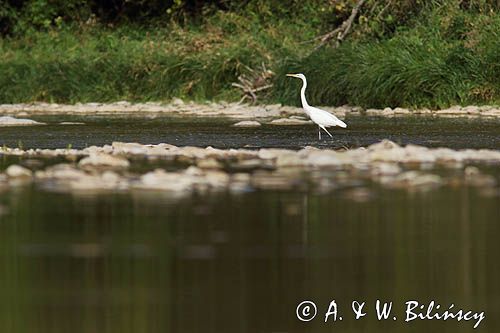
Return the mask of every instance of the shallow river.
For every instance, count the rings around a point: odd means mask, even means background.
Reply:
[[[416,300],[427,306],[432,299],[441,305],[441,313],[454,303],[453,311],[486,312],[477,332],[496,332],[500,331],[500,266],[498,262],[500,226],[500,201],[498,196],[484,196],[479,189],[463,186],[442,188],[423,193],[384,189],[372,184],[373,196],[365,200],[354,200],[349,188],[327,193],[272,191],[210,195],[176,199],[157,193],[144,194],[72,195],[47,192],[31,188],[7,191],[0,194],[0,287],[2,294],[0,305],[0,332],[7,332],[294,332],[472,332],[475,321],[405,320],[406,301]],[[264,126],[256,129],[229,128],[231,121],[200,120],[193,124],[180,119],[104,120],[95,118],[83,125],[3,128],[0,145],[50,148],[72,146],[77,148],[120,141],[225,147],[300,147],[318,144],[315,126],[285,127]],[[499,121],[418,119],[414,122],[403,118],[390,120],[357,118],[351,120],[349,130],[335,130],[335,140],[325,140],[319,146],[342,147],[362,146],[387,137],[397,142],[458,148],[500,148],[500,126]],[[315,301],[318,314],[311,322],[297,320],[296,308],[304,300]],[[377,299],[394,304],[389,320],[376,320],[375,303]],[[366,317],[355,320],[351,305],[354,300],[365,303]],[[338,305],[338,321],[323,321],[331,300]],[[488,166],[499,180],[498,166]]]
[[[469,148],[491,148],[500,149],[500,121],[484,119],[450,119],[423,117],[407,118],[352,117],[346,120],[348,129],[332,128],[333,139],[323,132],[322,141],[318,141],[318,130],[314,125],[290,126],[265,125],[258,128],[242,128],[230,127],[236,121],[205,118],[204,119],[161,117],[151,119],[139,118],[134,119],[91,117],[69,117],[64,118],[46,117],[32,118],[49,124],[45,126],[17,127],[1,128],[0,144],[15,148],[20,144],[26,148],[65,148],[70,144],[75,148],[83,148],[88,146],[109,144],[114,141],[137,142],[145,144],[168,143],[179,146],[211,146],[219,148],[247,148],[274,147],[298,149],[310,145],[325,148],[333,148],[365,146],[386,139],[402,144],[412,143],[432,147]],[[59,125],[61,121],[70,122],[85,122],[87,125]]]

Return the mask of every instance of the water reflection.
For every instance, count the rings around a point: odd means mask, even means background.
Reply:
[[[500,207],[497,198],[484,198],[468,187],[453,190],[443,189],[423,194],[374,189],[374,195],[370,200],[356,201],[342,193],[324,194],[277,192],[258,192],[235,196],[221,195],[173,202],[152,192],[149,196],[119,195],[80,197],[25,190],[1,197],[1,204],[9,210],[0,220],[0,240],[2,263],[0,270],[0,286],[3,297],[0,307],[0,329],[4,332],[314,332],[321,331],[366,332],[471,332],[473,323],[426,321],[403,324],[404,301],[414,299],[427,303],[433,299],[448,307],[450,303],[467,308],[486,311],[487,319],[479,326],[486,332],[498,331],[500,268],[497,261]],[[344,318],[343,322],[324,324],[320,317],[309,323],[299,322],[295,316],[295,306],[304,299],[313,299],[318,305],[320,314],[324,313],[330,300],[336,299]],[[398,321],[376,322],[373,309],[364,320],[355,321],[349,307],[352,299],[365,300],[372,309],[376,298],[393,302]]]

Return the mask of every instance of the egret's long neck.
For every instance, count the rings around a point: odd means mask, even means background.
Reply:
[[[304,108],[309,105],[307,101],[305,96],[305,92],[307,87],[307,82],[305,78],[303,78],[302,81],[303,81],[303,85],[301,89],[301,99],[302,105]],[[307,111],[306,112],[307,114]]]

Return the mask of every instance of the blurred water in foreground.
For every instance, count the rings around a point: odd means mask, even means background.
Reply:
[[[485,311],[487,319],[479,326],[488,332],[498,331],[500,324],[498,243],[500,207],[497,197],[482,197],[473,189],[465,187],[421,193],[376,189],[374,198],[366,201],[352,199],[348,191],[328,194],[268,192],[190,198],[173,201],[158,194],[135,196],[131,194],[81,197],[25,189],[2,197],[0,286],[3,297],[0,306],[0,329],[4,332],[302,332],[332,331],[353,332],[409,332],[426,330],[432,332],[467,332],[472,330],[473,322],[416,321],[404,324],[404,301],[415,299],[424,302],[435,300],[447,308],[452,302],[459,308]],[[398,321],[376,322],[373,309],[364,320],[355,321],[349,304],[353,300],[364,300],[372,310],[376,299],[393,301]],[[315,300],[321,313],[313,322],[303,323],[296,319],[295,308],[301,300]],[[344,318],[342,322],[324,324],[322,315],[331,299],[336,299]]]

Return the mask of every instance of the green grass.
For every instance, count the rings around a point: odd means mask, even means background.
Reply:
[[[228,13],[217,15],[200,27],[181,28],[177,26],[148,31],[141,28],[122,28],[107,30],[100,27],[89,28],[82,31],[68,30],[54,30],[48,33],[38,32],[16,39],[5,39],[0,42],[0,102],[9,103],[42,100],[58,102],[112,101],[124,99],[134,101],[162,100],[177,97],[200,100],[213,99],[238,99],[240,92],[231,87],[231,83],[237,81],[237,76],[247,71],[246,67],[254,68],[264,63],[271,66],[297,45],[297,41],[314,36],[299,25],[283,25],[263,26],[256,21]]]
[[[426,19],[410,27],[404,27],[388,39],[360,38],[344,43],[339,49],[325,48],[311,54],[312,44],[304,42],[319,34],[316,28],[304,21],[277,20],[264,22],[253,16],[245,16],[231,12],[215,14],[201,24],[184,27],[174,25],[156,29],[125,27],[110,29],[99,26],[54,29],[47,32],[32,32],[20,37],[0,39],[0,103],[42,101],[66,103],[99,101],[104,102],[122,100],[137,101],[161,101],[176,97],[195,100],[239,100],[241,93],[230,85],[239,75],[247,73],[249,68],[257,68],[263,63],[275,72],[273,89],[260,99],[264,102],[298,104],[299,82],[285,77],[286,72],[304,72],[309,80],[308,98],[313,104],[334,105],[348,104],[369,107],[401,106],[430,107],[444,107],[455,104],[494,104],[500,102],[500,15],[492,13],[445,12],[443,8],[427,14]]]
[[[468,17],[469,22],[474,22],[474,26],[458,33],[442,26],[442,22],[428,22],[411,30],[400,33],[390,39],[379,42],[370,42],[348,43],[335,50],[326,48],[307,57],[288,60],[278,71],[277,87],[274,91],[276,99],[286,102],[297,98],[297,84],[291,84],[282,74],[291,71],[303,71],[310,79],[309,97],[314,103],[328,105],[338,105],[347,104],[371,107],[401,106],[422,107],[444,107],[455,104],[477,104],[500,103],[500,16]]]

